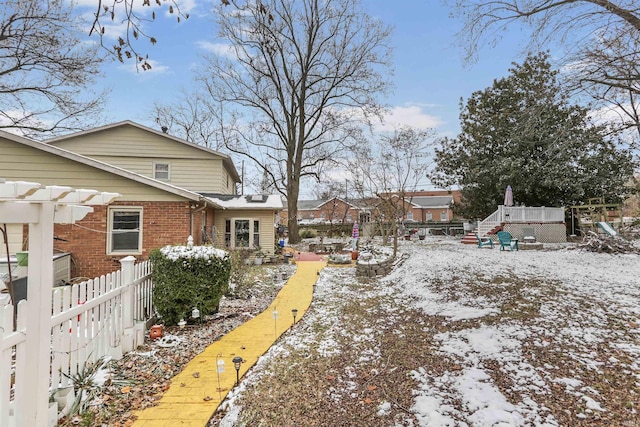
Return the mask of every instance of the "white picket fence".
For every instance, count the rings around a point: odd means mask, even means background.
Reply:
[[[122,269],[111,274],[70,286],[55,288],[52,295],[53,307],[51,321],[49,354],[51,378],[38,378],[37,381],[48,381],[51,393],[56,395],[59,402],[49,404],[49,425],[54,426],[57,420],[68,408],[68,401],[73,399],[73,386],[71,378],[83,369],[86,364],[104,357],[120,358],[125,353],[134,349],[144,341],[145,323],[153,315],[151,266],[149,260],[135,265],[135,257],[121,259]],[[35,360],[36,356],[26,354],[26,344],[29,331],[27,327],[27,317],[40,315],[29,311],[29,300],[17,304],[17,321],[14,329],[14,308],[11,304],[0,308],[0,426],[8,427],[29,425],[23,416],[33,405],[33,396],[29,393],[39,384],[29,384],[30,375],[26,375],[30,360]]]

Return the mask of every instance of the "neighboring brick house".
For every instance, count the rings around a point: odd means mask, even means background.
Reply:
[[[328,200],[298,200],[298,221],[302,224],[325,223],[331,222],[336,223],[351,223],[357,220],[362,223],[368,222],[372,218],[376,219],[376,206],[381,202],[377,199],[362,200],[351,202],[335,197]],[[402,221],[429,222],[449,222],[454,220],[453,205],[460,202],[461,194],[460,190],[431,190],[429,191],[415,191],[405,193],[404,201],[405,205],[404,209],[405,215]],[[389,194],[395,203],[400,203],[400,197],[396,194]],[[281,222],[286,224],[286,209],[282,216]]]
[[[405,215],[402,221],[413,221],[422,223],[431,222],[449,222],[455,219],[453,209],[453,205],[460,202],[462,193],[458,190],[431,190],[429,191],[418,191],[406,192],[404,196],[405,205],[404,209]],[[396,194],[390,195],[399,201],[400,197]]]
[[[364,209],[340,198],[336,197],[327,200],[302,200],[298,201],[298,209],[297,216],[299,224],[319,224],[332,223],[334,224],[353,223],[357,221],[362,222],[362,215],[365,211]],[[288,212],[285,207],[280,216],[280,222],[286,225],[288,217]]]
[[[120,193],[121,197],[107,206],[100,206],[75,225],[55,225],[55,249],[72,254],[72,276],[94,277],[119,269],[118,260],[129,254],[145,260],[151,250],[169,244],[185,244],[188,236],[193,236],[196,244],[213,242],[220,247],[225,247],[224,226],[226,221],[243,233],[245,223],[251,223],[251,238],[228,240],[230,247],[250,247],[259,243],[266,252],[271,252],[275,242],[273,227],[276,213],[282,206],[271,197],[259,199],[236,194],[236,185],[240,179],[231,159],[223,154],[128,121],[48,140],[45,144],[0,131],[0,178],[38,182],[45,185],[61,185]],[[12,250],[21,245],[23,235],[13,230]],[[227,207],[232,200],[242,201],[241,208],[234,210]]]

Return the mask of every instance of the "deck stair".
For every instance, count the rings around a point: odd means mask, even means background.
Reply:
[[[461,243],[466,244],[470,244],[477,245],[478,241],[476,237],[475,236],[474,231],[467,233],[463,239],[462,238]],[[495,241],[497,240],[495,234],[503,229],[500,225],[496,226],[492,229],[485,235],[480,235],[480,233],[477,234],[481,236],[482,237],[489,237],[493,239]]]

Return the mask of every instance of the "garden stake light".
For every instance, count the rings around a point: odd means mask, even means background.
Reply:
[[[217,375],[218,385],[219,399],[221,403],[222,401],[221,393],[222,389],[220,383],[220,373],[224,373],[224,361],[222,358],[222,353],[219,353],[216,357]]]
[[[277,324],[278,312],[276,308],[274,308],[272,316],[274,320],[274,338],[277,338]]]
[[[296,318],[298,311],[296,308],[294,308],[290,311],[292,311],[293,319],[293,324],[294,326],[296,322]]]
[[[236,373],[236,384],[234,385],[238,386],[239,384],[239,372],[241,365],[242,362],[243,364],[243,360],[242,357],[238,356],[237,356],[232,359]]]

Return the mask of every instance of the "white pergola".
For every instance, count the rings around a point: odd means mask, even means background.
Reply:
[[[16,426],[47,427],[48,421],[49,381],[42,381],[41,378],[49,378],[49,354],[52,305],[52,293],[54,224],[71,224],[81,220],[88,214],[94,211],[91,205],[107,205],[121,194],[83,189],[75,189],[65,186],[45,186],[37,183],[22,181],[6,181],[0,177],[0,224],[29,224],[29,265],[26,307],[29,313],[26,322],[26,346],[28,384],[38,384],[35,390],[15,390],[20,396],[15,396],[19,405],[16,409]]]

